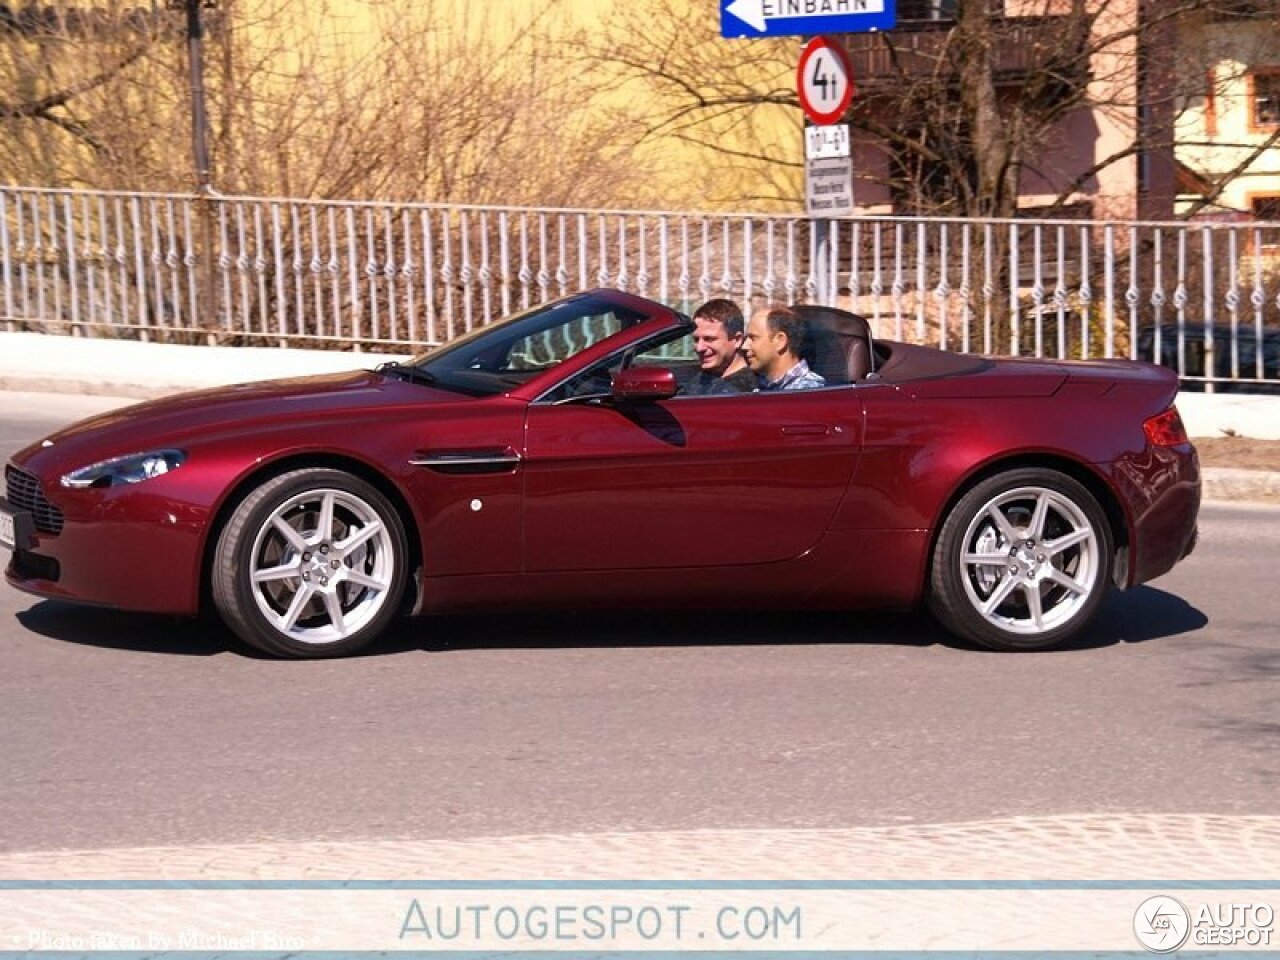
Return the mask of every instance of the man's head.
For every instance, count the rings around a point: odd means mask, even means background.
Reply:
[[[752,316],[746,332],[745,351],[747,362],[752,371],[770,380],[780,377],[799,362],[802,321],[799,315],[787,307],[776,306],[759,309]]]
[[[693,340],[700,368],[703,372],[723,376],[734,363],[743,345],[744,333],[744,320],[741,310],[733,301],[725,299],[713,299],[702,305],[694,314],[695,329]]]

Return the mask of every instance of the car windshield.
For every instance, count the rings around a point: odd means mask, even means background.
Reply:
[[[531,309],[499,323],[476,330],[437,349],[414,358],[408,365],[388,365],[383,372],[475,396],[487,396],[506,392],[609,337],[619,333],[648,318],[645,314],[619,306],[599,296],[581,295]]]

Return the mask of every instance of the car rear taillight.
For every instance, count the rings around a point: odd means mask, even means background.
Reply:
[[[1158,446],[1173,446],[1188,443],[1188,435],[1176,407],[1171,407],[1164,412],[1145,421],[1143,426],[1146,437],[1151,444]]]

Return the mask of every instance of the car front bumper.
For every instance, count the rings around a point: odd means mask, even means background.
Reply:
[[[157,613],[194,614],[198,611],[200,563],[208,511],[165,494],[166,484],[151,480],[144,486],[81,490],[50,489],[49,484],[41,483],[45,497],[61,514],[60,530],[36,529],[8,555],[4,579],[15,588],[42,597]]]

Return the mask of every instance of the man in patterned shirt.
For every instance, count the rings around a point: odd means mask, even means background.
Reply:
[[[812,389],[826,386],[824,378],[808,368],[807,362],[798,354],[803,338],[803,319],[787,307],[775,306],[760,309],[753,314],[746,330],[745,351],[748,366],[761,379],[760,391]]]

